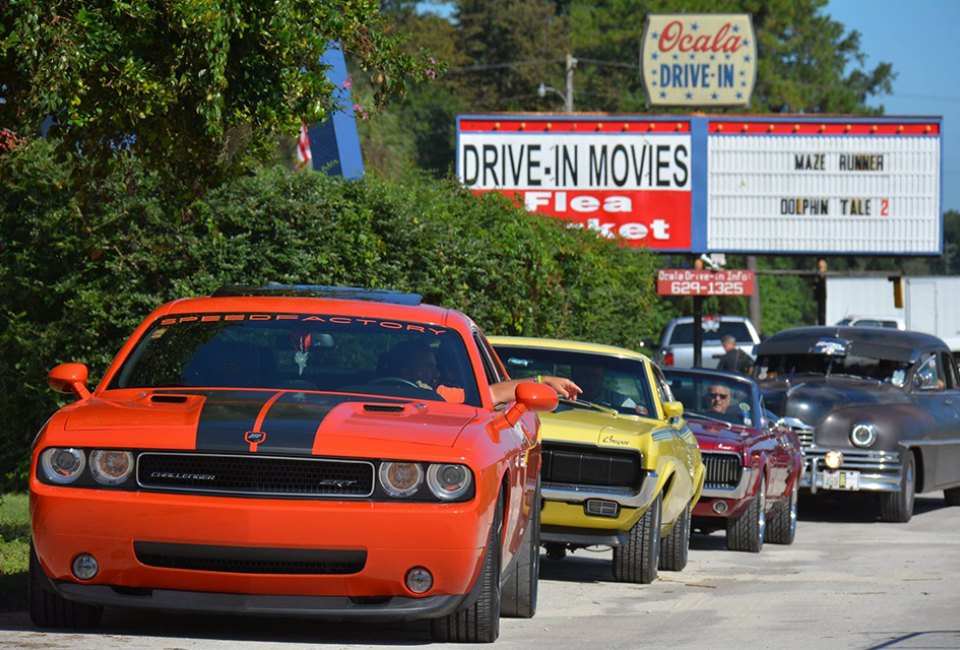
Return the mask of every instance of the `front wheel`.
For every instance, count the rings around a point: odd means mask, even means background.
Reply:
[[[528,523],[526,539],[511,568],[503,585],[501,597],[501,614],[506,617],[531,618],[535,615],[537,602],[540,554],[540,487],[538,482]]]
[[[492,643],[498,638],[501,606],[501,554],[504,505],[502,495],[499,501],[485,552],[483,565],[478,579],[480,592],[476,601],[471,606],[431,621],[431,632],[434,640],[440,642],[469,643]]]
[[[766,484],[765,477],[761,476],[760,483],[756,494],[745,511],[736,519],[728,520],[726,538],[727,546],[729,550],[757,553],[762,550],[766,524]]]
[[[896,523],[908,523],[912,517],[913,512],[916,481],[915,472],[915,459],[912,451],[907,450],[905,454],[899,492],[880,494],[880,517],[882,521]]]
[[[36,626],[46,628],[89,628],[98,626],[102,616],[102,607],[88,605],[67,600],[54,591],[42,569],[36,553],[31,544],[29,562],[29,578],[28,589],[30,613],[31,619]]]
[[[792,544],[795,538],[797,525],[798,497],[798,481],[794,481],[790,495],[778,504],[766,527],[765,536],[765,541],[770,543],[787,545]]]
[[[691,526],[691,506],[689,502],[678,519],[671,533],[664,538],[661,543],[659,559],[659,568],[668,571],[680,571],[684,569],[688,561]]]
[[[613,572],[616,581],[646,584],[651,583],[657,576],[658,570],[662,500],[662,494],[660,492],[641,518],[629,532],[627,543],[613,548]]]

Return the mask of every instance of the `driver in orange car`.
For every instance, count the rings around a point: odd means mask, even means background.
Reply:
[[[403,378],[423,389],[436,391],[446,402],[460,403],[464,402],[464,389],[443,384],[436,356],[429,345],[415,340],[410,340],[399,344],[391,350],[386,368],[387,374]],[[538,376],[537,381],[550,386],[563,398],[575,400],[582,391],[578,385],[569,379],[555,376]],[[490,385],[491,398],[495,404],[502,404],[514,401],[516,386],[523,381],[530,381],[530,379],[504,380]]]

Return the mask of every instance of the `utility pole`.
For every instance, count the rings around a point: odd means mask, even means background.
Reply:
[[[565,100],[565,112],[569,113],[573,113],[573,75],[577,60],[572,54],[568,53],[566,56],[566,90],[564,98]]]

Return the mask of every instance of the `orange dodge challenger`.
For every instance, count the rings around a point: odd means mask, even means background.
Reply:
[[[489,385],[506,379],[502,365],[476,324],[456,311],[421,304],[417,294],[347,288],[273,285],[256,290],[230,286],[210,297],[177,300],[159,307],[135,330],[92,393],[87,387],[87,367],[77,363],[60,364],[49,373],[50,386],[79,398],[54,414],[35,438],[29,489],[33,544],[30,565],[30,611],[35,624],[46,627],[96,626],[104,606],[371,620],[432,619],[432,637],[443,641],[492,642],[498,637],[500,615],[530,617],[535,613],[539,564],[539,421],[535,413],[557,407],[555,390],[535,382],[517,383],[515,401],[496,409]]]

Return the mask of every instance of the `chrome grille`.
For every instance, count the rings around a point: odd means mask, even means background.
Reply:
[[[899,453],[895,451],[874,451],[845,449],[841,451],[843,457],[842,470],[856,470],[864,473],[891,472],[899,473],[901,469]],[[819,447],[811,447],[805,450],[805,455],[808,463],[815,469],[819,471],[826,469],[824,459],[826,452],[832,450]]]
[[[374,493],[374,466],[371,462],[333,459],[299,458],[252,455],[243,456],[181,453],[159,453],[147,452],[139,455],[137,462],[137,480],[140,487],[168,491],[287,497],[368,497]]]
[[[635,451],[606,449],[573,445],[558,445],[547,442],[543,445],[541,474],[544,485],[555,488],[561,486],[567,487],[574,486],[579,490],[586,487],[600,491],[632,493],[640,489],[643,476],[641,454]]]
[[[702,454],[702,458],[706,471],[704,489],[735,488],[739,485],[743,471],[743,462],[740,456],[732,454],[707,452]]]
[[[803,450],[805,451],[814,446],[814,437],[815,427],[805,423],[797,418],[790,417],[780,420],[785,424],[797,435]]]

